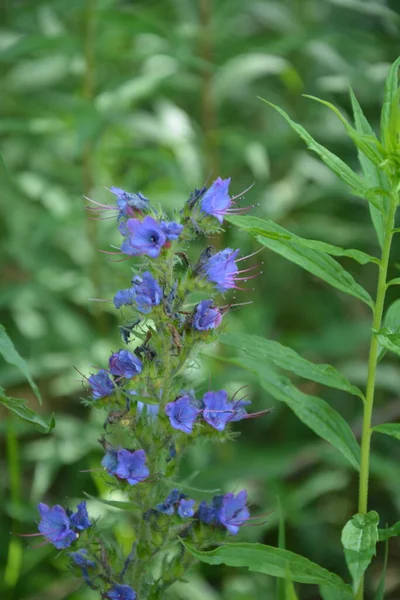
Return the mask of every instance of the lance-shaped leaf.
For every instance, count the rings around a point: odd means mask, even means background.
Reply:
[[[383,569],[374,600],[384,600],[385,592],[385,584],[387,567],[388,557],[388,552],[389,546],[388,542],[386,542],[385,547],[385,552]]]
[[[383,170],[378,168],[378,166],[359,149],[358,154],[359,161],[365,178],[370,188],[382,189],[385,191],[389,190],[389,186],[387,178]],[[388,201],[386,196],[382,195],[380,200],[381,204],[381,211],[371,204],[369,204],[370,212],[374,227],[381,247],[383,243],[385,214],[387,210]],[[357,132],[372,136],[375,135],[359,104],[354,92],[350,88],[350,93],[355,125]]]
[[[359,471],[360,449],[352,431],[346,421],[326,402],[318,397],[307,395],[295,387],[288,378],[276,373],[263,359],[243,354],[236,359],[229,359],[230,363],[237,364],[258,375],[263,388],[277,400],[286,403],[293,411],[299,419],[319,436],[324,439],[341,452],[355,469]]]
[[[245,543],[225,544],[211,551],[200,551],[181,540],[186,549],[196,558],[201,561],[213,565],[224,564],[235,567],[247,567],[249,570],[284,579],[288,577],[294,582],[329,586],[346,592],[349,588],[340,577],[307,559],[290,551],[256,543]]]
[[[331,587],[323,585],[319,589],[321,596],[322,600],[354,600],[354,596],[349,587],[348,590],[341,590]]]
[[[400,356],[400,329],[392,333],[389,328],[384,328],[379,331],[375,333],[381,347],[394,353]]]
[[[9,397],[1,393],[0,396],[0,403],[16,414],[17,416],[26,421],[40,427],[44,433],[49,433],[54,427],[56,423],[53,415],[48,423],[45,419],[44,419],[27,406],[26,400]]]
[[[244,354],[253,356],[258,360],[266,360],[273,363],[281,368],[292,372],[301,377],[333,388],[342,390],[354,395],[364,398],[362,391],[351,383],[332,366],[325,364],[315,364],[305,359],[290,348],[284,346],[275,341],[269,340],[253,335],[242,333],[222,333],[218,341],[242,351]]]
[[[388,423],[386,424],[381,424],[374,427],[373,426],[373,431],[376,432],[384,434],[392,437],[398,440],[400,440],[400,423]]]
[[[385,83],[385,88],[384,97],[381,114],[381,121],[380,123],[382,144],[388,152],[393,152],[396,148],[397,141],[396,138],[396,128],[393,132],[392,124],[393,116],[398,110],[398,106],[396,106],[396,102],[398,102],[397,91],[398,93],[398,70],[400,66],[400,58],[399,56],[391,66]]]
[[[13,343],[7,334],[3,326],[0,324],[0,353],[6,361],[19,369],[25,377],[36,396],[41,404],[42,400],[39,390],[32,378],[26,362],[19,354],[15,348]]]
[[[293,234],[269,220],[264,220],[256,217],[242,216],[230,216],[226,219],[236,226],[246,231],[266,247],[298,265],[338,289],[356,297],[372,307],[373,302],[370,296],[339,263],[326,253],[316,248],[307,247],[306,241]],[[271,233],[281,233],[283,237],[279,239],[271,239]]]
[[[356,514],[347,522],[342,531],[341,539],[347,564],[353,580],[353,591],[357,592],[363,575],[376,552],[376,544],[378,540],[378,528],[379,516],[374,510],[366,514]]]
[[[385,541],[393,537],[397,537],[400,536],[400,520],[390,527],[383,529],[379,529],[378,532],[378,537],[379,541]]]

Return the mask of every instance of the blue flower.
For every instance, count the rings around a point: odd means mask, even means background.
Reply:
[[[145,451],[141,449],[133,452],[125,449],[120,449],[117,453],[117,465],[114,473],[118,478],[127,480],[130,485],[135,485],[145,480],[149,475],[149,471],[145,464],[147,459]]]
[[[72,530],[70,520],[65,510],[61,506],[56,505],[51,508],[47,505],[41,502],[38,506],[38,510],[41,517],[38,527],[39,532],[58,549],[63,549],[68,547],[76,540],[78,536],[76,532]]]
[[[157,281],[150,272],[146,271],[141,275],[135,275],[132,281],[133,285],[132,290],[133,290],[136,307],[139,311],[146,314],[150,312],[152,307],[160,304],[162,297],[162,290]]]
[[[118,454],[117,450],[111,448],[107,450],[107,451],[101,462],[102,466],[105,468],[108,473],[112,475],[116,475],[116,471],[118,464]]]
[[[248,402],[241,401],[234,403],[228,401],[228,394],[224,389],[216,392],[208,392],[204,395],[203,400],[204,407],[203,412],[203,417],[206,422],[219,431],[223,431],[225,429],[227,422],[241,420],[246,414],[246,413],[242,406]]]
[[[96,374],[91,376],[87,379],[92,389],[93,394],[93,398],[98,399],[111,394],[114,392],[114,385],[111,379],[108,374],[105,370],[101,370]]]
[[[192,403],[192,399],[190,395],[185,395],[165,405],[165,412],[169,418],[171,424],[174,429],[180,430],[186,433],[191,433],[199,411]]]
[[[72,559],[73,563],[81,569],[82,576],[87,584],[92,587],[92,583],[89,577],[88,568],[96,568],[96,563],[92,560],[88,558],[88,553],[86,549],[81,549],[75,552],[68,553],[68,556]]]
[[[166,237],[169,241],[176,240],[179,236],[181,233],[183,229],[183,225],[179,224],[175,222],[168,222],[162,221],[160,225],[160,226]]]
[[[217,290],[223,292],[232,288],[236,288],[236,281],[238,273],[238,269],[235,260],[240,250],[232,250],[231,248],[227,248],[210,257],[202,267],[208,280],[216,285]]]
[[[178,509],[178,513],[181,518],[188,518],[193,517],[194,513],[194,509],[193,508],[195,504],[195,500],[191,499],[186,499],[184,498],[179,501]]]
[[[206,501],[202,501],[200,504],[196,514],[196,517],[202,522],[209,525],[214,524],[216,516],[216,511],[214,507],[208,505]]]
[[[128,585],[120,584],[116,584],[107,591],[105,597],[109,600],[136,600],[136,594],[134,590]]]
[[[124,305],[132,305],[135,297],[133,288],[129,288],[129,289],[120,290],[115,294],[114,299],[114,304],[115,308],[119,308]]]
[[[228,210],[232,202],[228,191],[231,179],[229,178],[224,180],[218,177],[206,191],[201,200],[200,207],[201,211],[216,218],[222,225],[224,215],[228,213]]]
[[[221,312],[218,308],[214,306],[212,300],[202,300],[196,307],[194,313],[192,324],[193,328],[200,331],[204,331],[208,330],[213,329],[219,326],[222,320],[222,316]]]
[[[84,501],[77,505],[77,511],[70,516],[70,521],[72,525],[75,529],[83,531],[91,526],[91,523],[89,519],[87,511],[86,502]]]
[[[175,511],[174,505],[177,504],[184,495],[181,494],[177,488],[172,490],[163,503],[158,504],[156,507],[156,511],[160,513],[165,514],[170,516],[174,514],[174,509]]]
[[[152,258],[158,257],[162,248],[167,240],[166,236],[162,230],[159,223],[150,216],[145,216],[143,220],[135,219],[127,219],[125,232],[126,238],[121,246],[122,253],[133,256],[147,255]]]
[[[123,377],[127,379],[131,379],[142,371],[143,365],[139,358],[138,358],[127,350],[120,350],[112,355],[109,360],[109,368],[111,373],[116,376]]]
[[[247,505],[246,507],[247,497],[247,490],[243,490],[236,495],[236,496],[232,493],[225,494],[222,498],[222,502],[220,507],[217,511],[217,517],[219,522],[226,527],[229,532],[235,536],[238,532],[240,527],[250,518],[250,514]]]
[[[135,212],[139,212],[150,208],[150,204],[149,200],[140,193],[134,194],[125,191],[119,188],[112,186],[110,190],[117,198],[117,204],[119,211],[118,219],[125,217],[133,216]]]

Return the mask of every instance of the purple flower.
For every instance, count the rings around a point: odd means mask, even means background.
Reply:
[[[191,499],[186,499],[184,498],[179,501],[178,509],[178,513],[181,518],[188,518],[193,517],[194,513],[194,512],[193,508],[195,504],[195,500]]]
[[[80,549],[75,552],[68,553],[68,555],[77,566],[83,569],[96,567],[96,563],[88,558],[88,551],[85,549]]]
[[[232,250],[231,248],[227,248],[210,257],[202,267],[208,280],[216,285],[217,290],[222,292],[232,288],[237,288],[236,283],[238,272],[238,268],[235,261],[235,259],[240,250]]]
[[[200,207],[201,211],[216,218],[222,225],[224,215],[229,212],[228,210],[232,202],[228,192],[231,178],[223,180],[219,176],[206,191],[201,201]]]
[[[114,391],[114,385],[108,374],[105,370],[100,370],[98,373],[89,377],[88,380],[93,392],[93,398],[98,399],[113,393]]]
[[[70,516],[70,521],[72,526],[76,529],[82,531],[90,527],[91,523],[89,519],[87,511],[86,502],[84,501],[77,505],[77,511]]]
[[[120,584],[116,584],[107,591],[104,597],[110,600],[136,600],[136,594],[134,590],[128,585]]]
[[[202,501],[199,506],[196,516],[200,521],[206,524],[210,525],[215,522],[216,515],[216,511],[214,507],[209,505],[204,501]]]
[[[164,502],[157,505],[156,510],[157,512],[168,515],[170,516],[174,514],[174,505],[177,504],[184,495],[180,493],[178,489],[174,488],[167,497]]]
[[[107,451],[101,462],[102,466],[106,469],[108,473],[112,475],[116,475],[116,471],[118,464],[118,454],[117,450],[111,448],[107,450]]]
[[[138,358],[127,350],[120,350],[116,353],[112,354],[109,360],[109,366],[110,372],[114,375],[119,377],[123,377],[127,379],[131,379],[142,371],[143,365],[139,358]]]
[[[147,458],[144,450],[141,449],[133,452],[125,449],[120,449],[117,453],[118,464],[115,470],[115,474],[118,478],[127,480],[130,485],[135,485],[145,480],[149,475],[149,470],[145,465]]]
[[[147,255],[153,258],[158,257],[162,248],[166,242],[166,237],[159,224],[156,220],[149,216],[145,216],[143,220],[135,219],[128,219],[126,223],[126,228],[125,232],[126,238],[121,246],[122,253],[133,256]]]
[[[41,518],[38,527],[39,532],[58,549],[63,549],[69,547],[78,537],[77,533],[71,529],[71,522],[65,510],[61,506],[56,505],[51,508],[47,505],[43,503],[39,503],[38,508]]]
[[[134,291],[133,287],[128,289],[120,290],[115,294],[114,299],[114,304],[115,308],[119,308],[124,305],[132,305],[134,300]]]
[[[162,290],[157,281],[150,272],[146,271],[141,275],[135,275],[132,281],[133,285],[132,289],[137,310],[145,314],[151,311],[152,307],[160,304],[162,297]]]
[[[169,418],[171,424],[174,429],[180,430],[186,433],[191,433],[199,411],[192,403],[193,399],[189,395],[185,395],[172,402],[165,405],[165,412]]]
[[[243,406],[249,403],[248,401],[239,401],[234,403],[228,401],[228,394],[224,389],[216,392],[208,392],[204,395],[203,400],[204,407],[203,412],[203,417],[206,422],[219,431],[223,431],[225,428],[227,423],[231,421],[237,421],[243,419],[247,414]]]
[[[194,313],[192,324],[193,328],[200,331],[204,331],[208,330],[213,329],[219,326],[222,320],[222,316],[221,312],[217,307],[213,306],[213,300],[202,300],[196,307]]]
[[[135,212],[139,212],[144,210],[148,210],[150,206],[149,200],[140,193],[134,194],[125,191],[119,188],[112,186],[110,190],[117,198],[117,204],[119,211],[118,219],[125,217],[133,216]]]
[[[175,222],[168,222],[162,221],[160,225],[161,229],[164,233],[166,237],[169,241],[176,240],[179,236],[181,233],[183,229],[183,225],[179,224]]]
[[[250,514],[247,505],[246,507],[247,497],[247,490],[243,490],[236,495],[236,496],[232,493],[225,494],[222,498],[222,502],[221,506],[217,511],[217,516],[218,520],[232,535],[236,535],[238,532],[240,527],[250,518]]]

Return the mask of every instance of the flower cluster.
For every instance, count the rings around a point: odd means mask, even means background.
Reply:
[[[39,532],[58,549],[64,549],[76,543],[75,550],[68,554],[72,566],[93,589],[98,589],[101,598],[111,600],[147,600],[151,588],[151,598],[164,597],[164,591],[174,579],[179,579],[191,562],[183,548],[175,553],[177,535],[193,536],[192,540],[200,549],[207,546],[211,529],[218,540],[223,540],[226,532],[235,535],[250,517],[246,491],[215,496],[210,503],[189,497],[170,484],[179,477],[179,462],[191,442],[190,436],[196,424],[196,437],[209,436],[211,426],[214,439],[226,439],[223,433],[231,423],[263,414],[246,412],[247,400],[230,398],[225,390],[207,391],[199,401],[192,390],[187,391],[186,367],[201,345],[215,340],[224,315],[232,305],[217,305],[217,296],[232,289],[240,290],[255,268],[239,269],[239,249],[226,248],[217,252],[209,245],[192,263],[189,245],[201,236],[214,234],[229,214],[239,214],[244,211],[229,194],[230,179],[217,178],[209,187],[194,191],[178,215],[172,220],[140,193],[130,193],[114,186],[109,189],[116,199],[116,206],[91,201],[90,212],[107,211],[115,214],[119,232],[123,238],[119,253],[125,258],[140,257],[129,283],[113,295],[113,304],[124,320],[121,332],[123,341],[132,346],[112,353],[107,366],[87,377],[92,406],[108,412],[100,441],[105,453],[101,462],[102,470],[113,478],[106,484],[121,494],[132,515],[138,516],[142,523],[134,535],[135,542],[128,558],[123,556],[115,540],[114,551],[109,553],[98,524],[90,523],[84,501],[74,514],[58,506],[39,505],[40,517]],[[164,565],[167,572],[156,578],[159,567],[152,569],[153,559]],[[78,537],[87,529],[95,527],[96,535]],[[165,498],[165,488],[173,490]],[[141,559],[147,567],[141,570]]]

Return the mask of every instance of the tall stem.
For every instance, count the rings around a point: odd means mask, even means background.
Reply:
[[[390,205],[385,226],[384,239],[380,264],[375,306],[374,308],[372,329],[369,356],[367,386],[366,389],[366,398],[364,406],[363,425],[361,445],[361,455],[359,489],[359,502],[358,509],[359,513],[366,513],[368,509],[369,462],[370,462],[371,423],[372,417],[379,346],[377,337],[375,332],[381,329],[382,320],[386,291],[387,274],[392,241],[396,210],[398,201],[397,194],[393,193],[390,200]],[[357,600],[362,600],[364,596],[363,589],[364,587],[362,579],[357,595]]]

